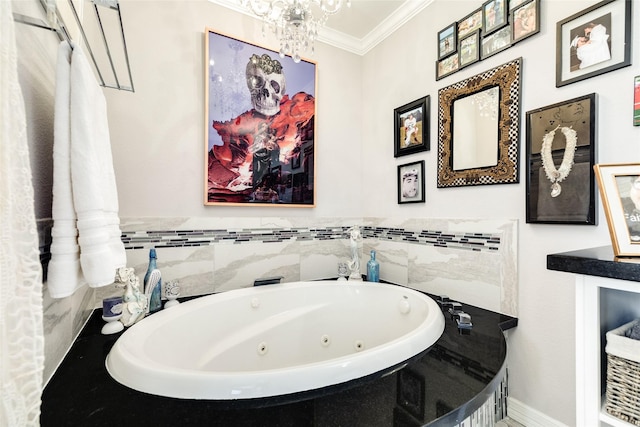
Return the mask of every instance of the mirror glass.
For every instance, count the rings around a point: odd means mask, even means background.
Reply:
[[[521,57],[510,62],[439,90],[438,127],[438,166],[437,187],[448,187],[518,182],[520,102],[521,72]]]
[[[454,102],[453,111],[454,117],[459,118],[453,122],[453,150],[452,154],[453,170],[457,171],[466,169],[493,166],[497,165],[498,159],[498,136],[499,88],[495,86],[466,97],[458,99]]]

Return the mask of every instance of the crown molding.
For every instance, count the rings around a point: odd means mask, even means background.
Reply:
[[[364,55],[415,16],[436,0],[407,0],[403,6],[399,8],[391,14],[362,39],[354,37],[339,31],[326,27],[321,28],[318,35],[317,41],[321,42],[346,51],[360,55]],[[255,16],[246,9],[241,6],[237,0],[208,0],[213,3],[254,18],[258,20]]]
[[[436,0],[407,0],[403,6],[390,15],[368,34],[361,41],[362,50],[361,55],[366,53],[381,42],[423,10]]]

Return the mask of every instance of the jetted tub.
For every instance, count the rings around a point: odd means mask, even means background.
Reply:
[[[175,398],[225,400],[250,399],[286,395],[343,383],[399,365],[426,350],[438,340],[444,329],[444,317],[437,303],[422,293],[400,286],[366,282],[313,281],[269,285],[225,292],[198,298],[154,314],[132,326],[119,337],[106,359],[107,370],[115,380],[138,391]]]

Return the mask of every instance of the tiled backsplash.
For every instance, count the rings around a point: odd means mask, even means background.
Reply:
[[[381,266],[380,279],[434,294],[445,294],[452,298],[490,310],[517,317],[516,220],[484,220],[365,218],[267,218],[186,217],[182,218],[122,218],[122,238],[126,248],[128,266],[133,267],[141,281],[147,267],[149,249],[155,246],[163,282],[176,279],[180,284],[182,296],[200,295],[252,286],[255,279],[282,275],[284,282],[321,279],[337,276],[337,263],[350,260],[349,227],[356,225],[361,226],[362,236],[359,245],[363,274],[370,250],[375,249]],[[95,289],[83,288],[71,297],[59,300],[50,299],[45,289],[46,352],[49,363],[44,370],[46,380],[75,338],[92,307],[100,307],[102,299],[123,292],[112,285]],[[49,260],[50,224],[40,221],[42,260]]]
[[[269,243],[291,241],[309,241],[316,240],[349,239],[349,226],[340,227],[296,228],[265,228],[231,229],[167,230],[159,231],[155,230],[123,232],[122,239],[126,249],[131,250],[139,249],[201,246],[230,243],[236,244],[253,243]],[[408,230],[400,228],[361,226],[361,234],[364,239],[381,239],[401,243],[408,243],[430,245],[446,248],[480,251],[484,250],[499,251],[500,235],[479,233],[449,233],[444,231],[428,230]]]

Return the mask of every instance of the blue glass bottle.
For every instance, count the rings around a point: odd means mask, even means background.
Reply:
[[[149,263],[147,271],[144,277],[144,292],[148,299],[148,312],[152,313],[162,308],[161,296],[162,282],[161,277],[152,289],[149,289],[149,280],[151,275],[154,270],[157,270],[157,257],[155,248],[151,248],[149,254]]]
[[[376,251],[372,249],[370,253],[371,257],[367,264],[367,281],[372,282],[379,282],[379,271],[380,267],[379,263],[376,259]]]

